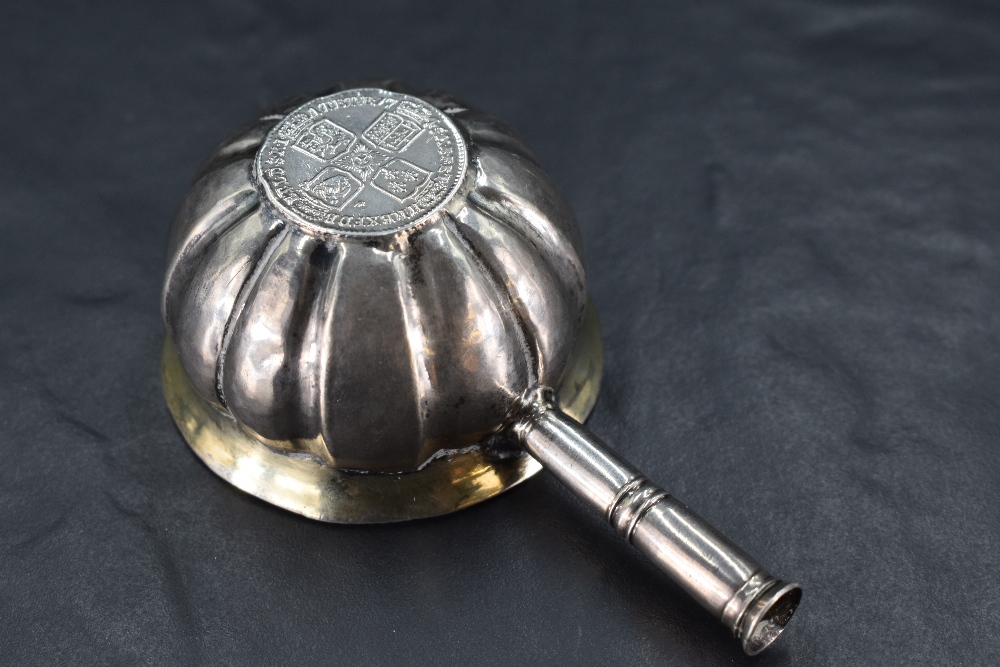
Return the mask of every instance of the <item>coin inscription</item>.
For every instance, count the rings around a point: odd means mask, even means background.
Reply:
[[[317,98],[294,109],[270,131],[256,156],[256,176],[271,204],[285,217],[311,230],[349,235],[371,236],[398,232],[421,223],[436,212],[455,194],[465,174],[467,159],[466,144],[455,124],[439,109],[416,97],[375,88],[358,88]]]

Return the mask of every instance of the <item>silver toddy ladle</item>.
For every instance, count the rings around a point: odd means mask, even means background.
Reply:
[[[162,306],[168,333],[162,360],[165,392],[173,417],[187,442],[212,470],[236,486],[269,502],[319,520],[344,523],[397,521],[444,514],[489,498],[546,468],[731,630],[749,654],[759,653],[781,633],[801,598],[800,586],[779,580],[687,507],[657,487],[580,425],[593,407],[602,369],[600,327],[587,295],[579,233],[571,209],[528,148],[501,123],[444,94],[411,94],[394,82],[342,88],[265,116],[218,146],[203,166],[172,227]]]

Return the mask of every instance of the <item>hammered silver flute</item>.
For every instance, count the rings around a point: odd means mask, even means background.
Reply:
[[[571,208],[528,147],[506,125],[445,93],[416,93],[393,81],[346,86],[288,104],[234,134],[215,149],[202,167],[172,226],[162,304],[167,333],[162,360],[163,387],[173,417],[192,450],[218,475],[252,495],[311,518],[336,523],[392,522],[439,515],[473,505],[547,469],[734,633],[748,654],[762,652],[781,633],[800,601],[801,587],[775,578],[715,529],[624,461],[581,425],[594,405],[603,368],[599,323],[587,292],[581,240]]]

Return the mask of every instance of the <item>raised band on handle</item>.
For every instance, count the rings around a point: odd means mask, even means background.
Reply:
[[[774,578],[745,552],[691,510],[648,480],[606,447],[599,439],[555,407],[546,392],[535,391],[526,414],[512,427],[525,449],[586,503],[601,513],[616,530],[730,629],[749,655],[760,653],[776,639],[792,616],[801,598],[801,587]]]

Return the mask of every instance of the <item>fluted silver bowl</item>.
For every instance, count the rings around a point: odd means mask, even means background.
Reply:
[[[266,116],[219,145],[204,164],[172,226],[162,310],[184,372],[199,396],[232,417],[242,428],[275,449],[310,454],[336,468],[378,472],[414,470],[439,453],[479,443],[505,424],[523,393],[536,385],[558,387],[584,312],[587,298],[580,240],[572,210],[526,146],[504,124],[443,94],[408,95],[390,83],[376,87],[344,88]]]
[[[169,333],[163,356],[164,389],[172,415],[194,451],[220,476],[257,497],[304,515],[335,522],[386,522],[438,515],[477,503],[524,480],[544,466],[731,630],[751,655],[761,652],[781,633],[801,599],[800,586],[777,579],[726,537],[611,451],[580,424],[593,405],[601,370],[599,327],[587,301],[580,242],[571,210],[525,146],[498,122],[445,95],[408,95],[392,85],[340,89],[265,117],[218,147],[202,170],[173,226],[162,306]]]

